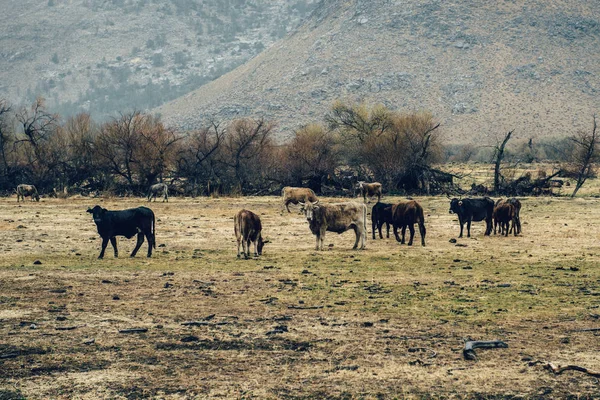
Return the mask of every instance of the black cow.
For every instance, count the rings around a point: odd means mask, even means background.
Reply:
[[[490,235],[492,228],[492,219],[494,207],[494,201],[488,197],[481,198],[468,198],[462,199],[452,198],[450,206],[450,213],[455,213],[458,215],[460,226],[460,233],[459,237],[463,237],[463,228],[465,221],[467,224],[467,236],[470,237],[470,233],[471,221],[486,221],[486,228],[485,235]]]
[[[390,224],[392,224],[392,204],[386,203],[377,202],[373,207],[371,211],[372,229],[372,233],[374,241],[376,238],[376,230],[378,230],[380,239],[383,239],[382,232],[382,228],[384,223],[386,224],[387,234],[387,238],[391,237],[390,236]]]
[[[144,241],[144,235],[148,242],[148,250],[147,257],[151,257],[152,253],[152,248],[156,248],[155,241],[155,216],[152,210],[146,207],[141,207],[117,211],[110,211],[97,205],[91,209],[86,210],[92,214],[99,233],[102,239],[102,247],[101,252],[98,258],[102,259],[109,240],[114,248],[114,256],[118,258],[118,251],[117,247],[116,236],[124,236],[129,239],[137,234],[137,243],[130,257],[134,257]]]

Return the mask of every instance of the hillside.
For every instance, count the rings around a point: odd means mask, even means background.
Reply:
[[[155,107],[199,87],[252,58],[298,25],[314,6],[314,0],[275,0],[267,2],[255,0],[22,0],[0,2],[0,97],[16,104],[32,102],[37,96],[45,96],[51,109],[65,115],[87,110],[95,117],[113,116],[129,110]]]
[[[469,1],[409,0],[332,0],[321,2],[309,20],[298,29],[244,65],[193,92],[155,110],[169,124],[185,128],[197,127],[206,118],[230,119],[241,116],[264,116],[277,121],[283,138],[303,123],[320,120],[335,99],[382,103],[393,109],[408,110],[428,109],[441,121],[447,141],[454,143],[487,143],[492,138],[514,128],[517,139],[563,136],[581,129],[590,129],[592,115],[599,111],[600,67],[600,3],[581,0],[552,0],[514,1],[480,0]]]

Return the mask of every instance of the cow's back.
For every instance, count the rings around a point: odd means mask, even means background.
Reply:
[[[366,207],[364,204],[352,202],[346,202],[348,203],[326,204],[320,205],[317,219],[320,223],[325,224],[327,230],[332,232],[341,233],[346,231],[353,225],[359,225],[366,226]]]
[[[243,238],[244,240],[248,240],[255,241],[262,230],[262,226],[261,222],[260,217],[251,211],[243,209],[238,212],[234,218],[235,229],[237,238]]]

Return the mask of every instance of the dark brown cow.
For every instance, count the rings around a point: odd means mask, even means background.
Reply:
[[[27,196],[31,196],[31,201],[35,200],[39,202],[40,198],[37,190],[35,186],[33,185],[22,184],[18,185],[16,189],[17,195],[17,202],[19,202],[20,197],[24,203],[24,197]]]
[[[378,182],[371,183],[367,183],[363,181],[359,181],[356,185],[356,189],[359,190],[360,194],[363,198],[365,203],[367,202],[367,196],[369,199],[376,195],[378,199],[377,202],[379,202],[381,198],[382,194],[382,184]]]
[[[390,228],[390,224],[393,224],[392,217],[392,204],[377,202],[373,207],[371,211],[372,228],[372,232],[373,240],[377,239],[376,238],[376,230],[378,230],[380,239],[383,239],[382,230],[383,224],[386,223],[387,233],[387,238],[389,238]]]
[[[493,211],[494,230],[494,234],[496,234],[498,225],[500,225],[500,233],[508,236],[510,227],[510,223],[512,222],[514,235],[515,237],[517,234],[517,229],[515,225],[516,214],[514,205],[507,202],[503,202],[497,205],[496,205]]]
[[[284,187],[281,192],[283,199],[284,204],[289,214],[290,213],[289,206],[290,202],[295,205],[301,203],[311,202],[315,204],[319,201],[316,195],[313,190],[309,188],[291,187]]]
[[[309,224],[310,230],[316,237],[316,250],[323,250],[323,244],[326,231],[334,232],[340,234],[350,229],[355,230],[356,240],[353,249],[357,249],[360,240],[361,244],[360,250],[365,248],[367,232],[366,222],[367,208],[365,204],[352,202],[333,204],[318,204],[308,202],[303,205],[304,212]]]
[[[425,246],[425,241],[426,229],[424,223],[424,214],[423,209],[415,200],[408,200],[410,201],[400,202],[392,207],[392,218],[394,233],[396,240],[402,244],[405,244],[405,235],[406,227],[408,226],[410,233],[410,238],[408,244],[410,246],[412,245],[415,231],[414,228],[414,224],[418,224],[420,233],[422,246]],[[402,238],[400,239],[398,232],[398,227],[402,227]]]
[[[237,242],[237,257],[240,258],[240,243],[242,246],[245,260],[249,258],[250,250],[250,243],[254,243],[254,256],[257,257],[262,254],[262,250],[265,243],[268,243],[268,240],[263,240],[262,235],[262,226],[259,216],[252,212],[244,209],[241,209],[234,217],[234,229]]]
[[[516,229],[516,234],[521,234],[520,212],[521,208],[521,203],[518,199],[513,197],[513,198],[504,199],[500,199],[496,201],[495,206],[496,207],[503,203],[509,203],[513,205],[515,209],[515,217],[514,221],[511,225],[509,233],[512,233]]]

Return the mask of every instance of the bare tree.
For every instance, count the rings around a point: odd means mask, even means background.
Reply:
[[[494,152],[495,163],[494,174],[494,191],[497,192],[499,191],[501,182],[503,179],[501,173],[501,164],[504,157],[505,151],[505,147],[508,142],[509,141],[514,130],[508,132],[501,144],[496,146]]]
[[[596,160],[598,156],[596,148],[597,142],[596,130],[597,126],[596,117],[594,114],[593,119],[593,128],[591,132],[592,133],[583,131],[572,137],[569,139],[574,143],[575,147],[573,153],[573,160],[572,162],[577,172],[577,181],[571,197],[574,197],[589,177],[593,175],[593,164]]]

